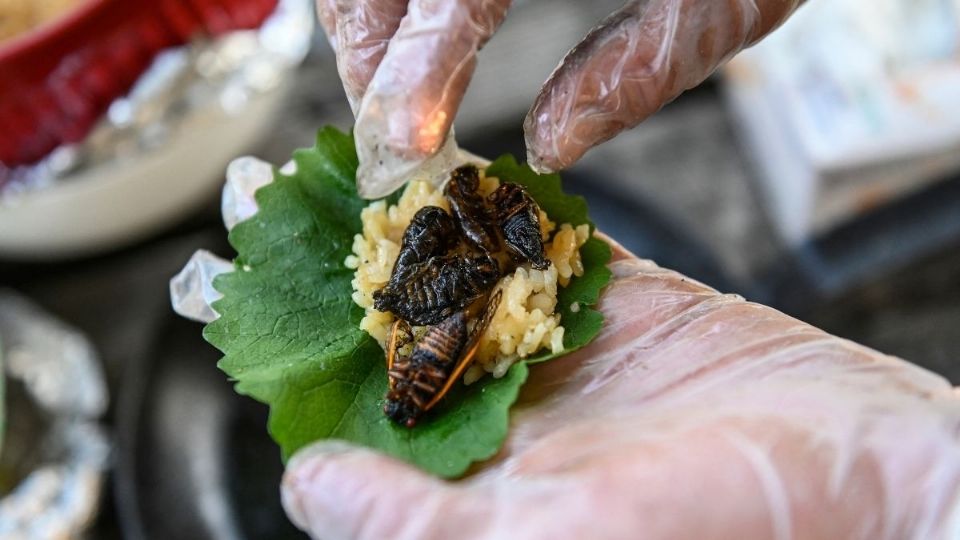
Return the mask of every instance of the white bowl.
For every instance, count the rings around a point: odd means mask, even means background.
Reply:
[[[173,138],[155,150],[131,159],[109,162],[58,182],[55,186],[22,194],[0,206],[0,256],[27,259],[51,259],[94,254],[142,239],[159,229],[179,220],[210,200],[223,183],[223,170],[232,158],[249,150],[261,138],[280,104],[288,93],[290,83],[282,83],[280,87],[252,98],[240,115],[230,116],[220,110],[197,113],[185,119],[179,131],[187,135]]]

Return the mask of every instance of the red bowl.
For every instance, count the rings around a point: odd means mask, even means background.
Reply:
[[[60,145],[82,140],[113,100],[127,92],[159,52],[168,47],[184,44],[197,35],[218,35],[232,30],[258,27],[276,7],[277,0],[88,0],[61,18],[0,44],[0,164],[9,167],[36,162]]]

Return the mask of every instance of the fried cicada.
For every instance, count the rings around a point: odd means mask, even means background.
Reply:
[[[457,225],[465,240],[478,249],[491,253],[498,251],[500,246],[495,225],[482,195],[478,193],[480,179],[477,167],[473,165],[465,165],[454,170],[445,188],[444,193],[450,205],[452,213],[456,218]]]
[[[500,302],[501,291],[497,291],[491,298],[472,331],[468,332],[466,312],[460,310],[429,329],[416,344],[408,357],[401,357],[397,351],[412,339],[411,329],[405,321],[399,320],[393,324],[387,356],[387,364],[389,383],[384,412],[388,418],[411,429],[421,415],[435,406],[449,391],[474,359],[481,336],[489,324]]]
[[[518,261],[529,261],[534,268],[543,270],[549,267],[550,262],[545,256],[540,227],[539,213],[537,204],[521,186],[511,183],[503,183],[489,197],[491,204],[494,206],[498,223],[508,250],[513,258]]]
[[[404,233],[400,251],[393,268],[390,280],[390,285],[397,286],[413,272],[418,264],[422,263],[435,256],[444,255],[458,244],[458,240],[455,223],[449,214],[441,208],[434,206],[426,206],[417,211]]]
[[[477,255],[469,254],[455,254],[432,257],[426,261],[412,266],[403,279],[395,283],[389,283],[383,288],[373,293],[374,306],[378,311],[389,312],[414,325],[434,325],[462,310],[491,289],[500,277],[499,263],[487,253]]]

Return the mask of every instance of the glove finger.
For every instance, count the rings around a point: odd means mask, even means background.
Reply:
[[[348,98],[355,112],[366,89],[385,53],[390,40],[394,35],[407,11],[408,0],[336,0],[337,8],[336,26],[338,70]]]
[[[577,422],[543,439],[507,467],[474,480],[479,486],[508,486],[509,493],[487,495],[488,501],[526,492],[529,485],[550,487],[533,506],[499,500],[500,513],[491,524],[520,523],[535,530],[581,531],[571,538],[780,538],[946,538],[960,505],[960,443],[931,408],[871,417],[856,409],[840,409],[825,417],[793,407],[789,392],[780,411],[775,401],[730,403],[677,408],[665,414]],[[883,447],[879,439],[889,440],[892,428],[900,429],[899,445]],[[565,490],[563,479],[576,479]]]
[[[510,0],[414,0],[409,5],[408,14],[403,19],[369,85],[362,101],[355,129],[356,143],[359,156],[358,188],[362,196],[373,198],[388,194],[408,179],[409,172],[438,152],[444,143],[476,65],[476,54],[501,23],[510,4]]]
[[[290,461],[281,486],[283,505],[292,522],[313,537],[327,540],[346,539],[418,538],[431,521],[424,519],[418,521],[411,515],[411,511],[430,513],[430,509],[449,493],[451,488],[409,465],[370,450],[351,446],[341,442],[322,442],[300,451]]]
[[[323,29],[332,48],[336,51],[337,47],[337,39],[336,35],[337,29],[337,11],[336,0],[316,0],[316,6],[319,23]]]
[[[707,2],[699,0],[634,0],[605,20],[565,57],[541,90],[525,120],[524,127],[529,163],[540,172],[558,170],[573,164],[590,148],[639,123],[685,90],[702,83],[723,61],[771,31],[799,5],[802,0],[722,0]]]

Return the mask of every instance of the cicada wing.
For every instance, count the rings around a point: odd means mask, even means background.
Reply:
[[[404,322],[399,319],[392,325],[388,344],[387,359],[387,368],[388,370],[392,369],[398,348],[399,326]]]
[[[476,346],[479,342],[480,337],[490,324],[499,306],[502,296],[502,289],[498,289],[493,293],[472,332],[468,343],[471,349],[475,350]]]
[[[455,383],[463,374],[473,361],[479,346],[480,338],[492,320],[498,308],[502,295],[502,290],[497,290],[490,299],[485,309],[470,335],[465,350],[456,366],[442,388],[427,404],[423,410],[428,411],[434,407],[450,390]]]

